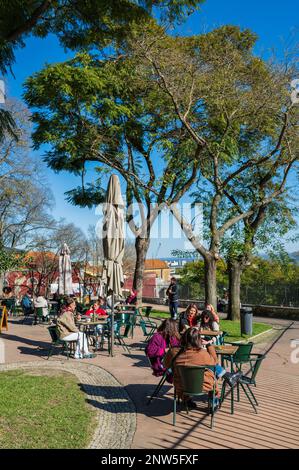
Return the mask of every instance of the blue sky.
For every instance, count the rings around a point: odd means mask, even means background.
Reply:
[[[256,48],[257,53],[267,56],[273,47],[280,55],[285,48],[291,44],[294,32],[298,31],[298,16],[294,0],[286,0],[282,2],[267,0],[252,0],[248,2],[242,2],[238,0],[207,0],[202,6],[200,11],[191,16],[185,24],[175,30],[184,34],[196,34],[207,31],[224,24],[233,24],[245,28],[249,28],[256,32],[259,38]],[[13,68],[15,78],[9,76],[6,80],[9,96],[22,98],[22,87],[25,79],[33,73],[38,71],[47,63],[59,62],[71,57],[74,53],[67,53],[59,46],[58,42],[54,36],[49,36],[45,39],[27,38],[26,47],[17,51],[16,56],[16,62]],[[73,206],[65,201],[64,192],[80,184],[79,179],[64,173],[56,174],[51,170],[45,168],[45,172],[55,197],[56,206],[52,214],[58,218],[63,217],[69,222],[73,222],[86,231],[89,224],[96,224],[99,219],[94,210],[82,209]],[[153,240],[149,252],[149,256],[169,256],[171,249],[183,247],[183,242],[172,238],[166,242],[166,238],[160,241]],[[288,250],[299,250],[299,244],[287,244]]]

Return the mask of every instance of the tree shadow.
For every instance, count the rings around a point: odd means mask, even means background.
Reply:
[[[49,348],[51,344],[50,337],[49,338],[49,342],[42,341],[38,340],[29,339],[27,338],[9,334],[5,333],[1,333],[1,339],[4,339],[10,341],[14,341],[26,344],[33,347],[38,347],[43,349],[48,348]]]
[[[159,396],[154,398],[150,404],[147,403],[157,385],[149,384],[130,384],[125,387],[117,386],[97,386],[86,384],[79,384],[80,388],[86,393],[91,396],[103,398],[103,402],[88,398],[87,403],[99,409],[112,413],[132,413],[132,402],[138,415],[139,414],[156,419],[167,416],[173,412],[173,396],[167,395],[173,386],[168,385],[164,385],[160,391]],[[206,411],[207,405],[207,400],[203,397],[197,400],[199,406],[197,411]],[[124,395],[125,389],[129,397],[126,399]],[[182,409],[178,407],[178,412]]]

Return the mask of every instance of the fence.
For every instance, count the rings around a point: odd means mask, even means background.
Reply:
[[[284,284],[277,285],[261,284],[254,286],[241,286],[241,303],[244,304],[267,305],[272,305],[292,307],[299,307],[299,286],[295,287],[291,285]],[[179,298],[183,300],[192,299],[203,300],[205,291],[203,283],[197,283],[199,284],[183,285],[179,285]],[[218,285],[218,293],[221,298],[224,288],[228,289],[228,286],[224,284]]]

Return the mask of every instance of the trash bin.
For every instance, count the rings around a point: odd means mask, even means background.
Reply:
[[[252,308],[250,307],[243,307],[245,308],[241,308],[240,312],[241,320],[241,335],[252,335],[252,331],[253,325],[252,327],[253,321],[253,317]]]

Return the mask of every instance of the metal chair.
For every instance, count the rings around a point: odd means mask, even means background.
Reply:
[[[215,394],[216,378],[215,376],[216,370],[215,366],[195,366],[177,365],[175,367],[179,375],[183,394],[191,397],[195,396],[199,396],[208,395],[208,414],[211,415],[211,429],[213,428],[214,420],[214,415],[216,410],[215,401]],[[214,375],[213,389],[210,393],[203,390],[204,380],[204,375],[207,370],[213,371]],[[174,427],[176,423],[176,413],[177,397],[176,388],[174,388],[173,422]],[[187,413],[189,412],[188,407],[186,402]]]
[[[139,307],[138,312],[139,320],[137,324],[141,329],[143,333],[143,334],[146,338],[145,339],[146,342],[151,338],[157,329],[157,323],[149,319],[150,311],[144,313],[142,307]]]
[[[222,359],[223,363],[228,361],[231,365],[231,370],[233,373],[233,368],[234,364],[236,366],[238,371],[242,371],[242,367],[244,364],[248,364],[250,360],[250,355],[254,344],[251,342],[247,342],[249,343],[227,343],[225,344],[230,344],[234,346],[238,346],[238,350],[236,352],[233,356],[233,363],[231,363],[231,356],[222,355]]]
[[[242,388],[248,400],[254,409],[257,414],[256,406],[258,406],[257,400],[252,390],[251,386],[256,387],[256,377],[262,361],[264,360],[266,356],[262,354],[250,354],[250,360],[249,358],[250,368],[245,375],[244,373],[238,382],[237,386]]]
[[[119,344],[120,345],[121,345],[124,350],[130,354],[131,354],[131,352],[130,347],[126,344],[124,338],[127,336],[123,336],[125,335],[121,333],[121,329],[125,324],[120,320],[115,322],[116,326],[114,332],[115,341],[117,340]]]
[[[172,370],[171,368],[167,368],[164,372],[160,379],[160,380],[151,396],[150,397],[147,402],[147,405],[150,405],[151,401],[156,397],[158,396],[160,391],[164,384],[170,374],[172,374]],[[146,355],[147,358],[149,363],[149,366],[152,367],[152,365],[149,357]]]
[[[49,350],[47,359],[49,359],[52,354],[54,349],[56,348],[60,348],[61,350],[61,354],[65,352],[66,352],[67,356],[67,359],[69,359],[70,352],[73,350],[77,343],[77,341],[67,341],[59,338],[59,337],[56,326],[51,326],[47,328],[49,329],[48,330],[52,340],[51,346]]]

